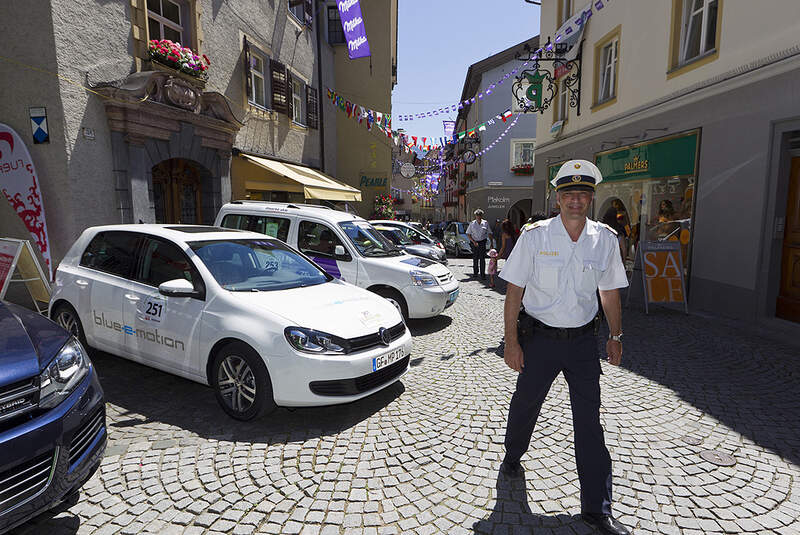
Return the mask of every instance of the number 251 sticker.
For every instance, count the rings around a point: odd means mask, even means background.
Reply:
[[[140,318],[146,321],[157,323],[161,322],[166,304],[164,298],[154,296],[148,298],[143,304],[140,313]]]

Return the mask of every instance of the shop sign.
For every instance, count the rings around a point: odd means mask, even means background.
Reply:
[[[699,132],[695,130],[691,132],[673,136],[663,140],[637,144],[596,154],[595,161],[603,176],[604,182],[634,179],[661,178],[670,177],[687,177],[695,174],[699,136]]]
[[[487,207],[490,209],[500,209],[507,208],[511,201],[510,197],[501,197],[489,195],[487,199]]]
[[[686,309],[686,295],[681,252],[681,244],[677,241],[642,241],[637,256],[636,263],[642,268],[642,277],[646,298],[646,309],[648,303],[683,303]]]
[[[384,177],[367,177],[366,175],[362,175],[360,181],[360,187],[365,187],[386,188],[388,180]]]

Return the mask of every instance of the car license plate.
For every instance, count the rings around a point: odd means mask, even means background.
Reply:
[[[449,294],[448,301],[448,303],[452,303],[455,301],[459,294],[459,289],[457,289],[455,290]]]
[[[400,360],[404,357],[404,349],[402,346],[388,353],[379,356],[373,359],[373,371],[379,370]]]

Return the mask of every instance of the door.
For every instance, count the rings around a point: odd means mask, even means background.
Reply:
[[[130,287],[130,278],[134,270],[136,254],[141,242],[138,234],[130,232],[113,231],[99,233],[94,237],[81,257],[81,267],[74,282],[80,287],[79,308],[78,312],[89,344],[99,349],[118,354],[125,354],[125,326],[123,314],[123,296]]]
[[[358,283],[358,275],[357,262],[348,251],[348,247],[336,232],[326,224],[307,220],[301,220],[298,226],[297,248],[309,257],[331,275],[341,280],[354,284]],[[336,245],[340,245],[344,248],[346,255],[338,257],[335,254]]]
[[[201,183],[200,168],[188,160],[180,159],[170,159],[162,162],[153,167],[152,172],[154,203],[156,223],[201,224]]]
[[[781,318],[800,323],[800,157],[791,159],[791,169],[787,200],[786,219],[782,252],[782,265],[779,295],[777,300],[776,315]]]
[[[126,338],[129,353],[135,355],[136,360],[161,369],[193,374],[204,374],[204,370],[199,370],[199,357],[196,353],[205,305],[205,286],[200,275],[186,254],[175,244],[163,239],[150,236],[142,248],[135,276],[130,288],[124,295],[124,312],[126,325],[132,327],[133,332]],[[188,279],[200,293],[200,297],[184,297],[164,296],[159,293],[158,287],[161,283],[176,279]]]

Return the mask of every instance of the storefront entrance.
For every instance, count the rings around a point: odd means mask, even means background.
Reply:
[[[796,157],[791,159],[791,168],[787,200],[786,219],[782,251],[782,259],[781,280],[776,310],[776,315],[781,318],[800,323],[800,158]]]
[[[507,217],[512,223],[516,229],[520,229],[525,224],[532,213],[532,199],[522,199],[514,204],[508,211]]]
[[[152,177],[155,218],[156,223],[200,224],[202,220],[201,188],[202,184],[200,166],[188,160],[180,158],[175,158],[161,162],[152,168]]]

